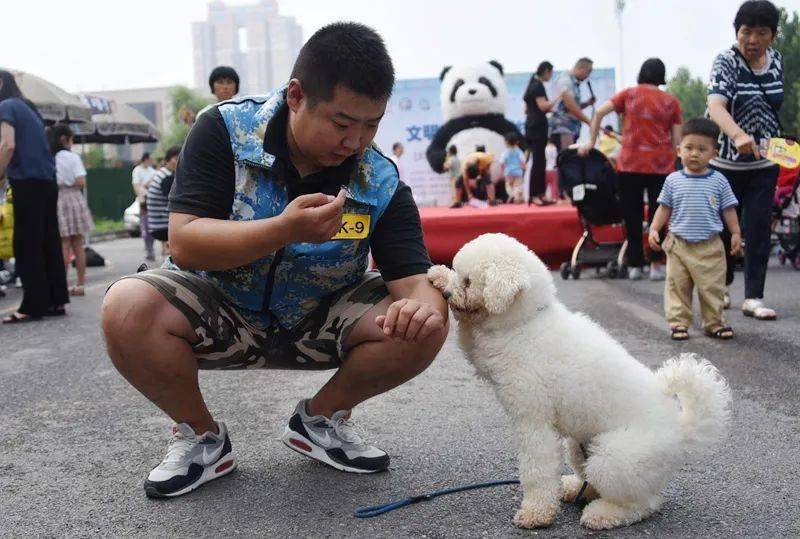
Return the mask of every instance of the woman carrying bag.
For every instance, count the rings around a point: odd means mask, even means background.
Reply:
[[[735,17],[736,44],[716,57],[712,69],[708,92],[708,114],[721,129],[719,156],[711,162],[712,167],[726,176],[738,201],[739,220],[742,224],[745,247],[744,271],[745,291],[742,307],[743,314],[761,320],[773,320],[777,316],[774,310],[765,306],[763,300],[767,267],[771,247],[770,242],[771,211],[779,167],[762,157],[759,147],[771,138],[781,136],[782,128],[778,113],[783,101],[783,63],[781,54],[771,47],[777,33],[779,13],[776,7],[768,0],[750,0],[742,4]],[[733,282],[735,259],[728,256],[726,285]],[[729,252],[730,234],[724,231],[722,237]],[[730,304],[730,298],[726,292],[726,306]]]

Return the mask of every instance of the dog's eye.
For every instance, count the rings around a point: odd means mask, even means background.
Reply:
[[[469,278],[465,278],[463,282],[465,288],[470,286],[470,280]]]

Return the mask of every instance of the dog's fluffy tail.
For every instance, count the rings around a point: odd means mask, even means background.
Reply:
[[[730,417],[730,406],[731,398],[728,384],[713,365],[705,359],[699,359],[693,354],[682,354],[678,357],[669,360],[655,373],[664,393],[669,396],[677,395],[682,408],[680,420],[686,440],[691,448],[700,449],[707,447],[720,439],[725,433]]]

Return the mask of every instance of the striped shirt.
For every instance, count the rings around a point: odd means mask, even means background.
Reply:
[[[763,69],[751,72],[743,58],[732,49],[728,49],[717,56],[713,65],[707,92],[710,98],[722,100],[736,123],[747,133],[753,136],[756,142],[780,135],[781,128],[776,114],[783,102],[783,61],[781,53],[771,48],[767,52],[766,64]],[[745,170],[765,168],[775,165],[771,162],[763,159],[756,160],[752,153],[739,154],[735,146],[725,134],[721,132],[719,140],[720,149],[719,156],[710,163],[716,167],[731,170]]]
[[[150,232],[168,229],[169,212],[168,211],[168,196],[175,174],[165,167],[163,167],[154,174],[148,188],[146,200],[148,216],[148,229]]]
[[[667,177],[658,199],[659,203],[672,209],[669,224],[671,233],[688,242],[698,242],[707,240],[722,231],[723,225],[720,214],[723,210],[738,204],[727,179],[720,172],[713,170],[703,175],[690,175],[684,169],[672,173]]]

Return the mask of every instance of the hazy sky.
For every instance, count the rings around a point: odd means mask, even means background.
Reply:
[[[399,78],[436,77],[444,65],[498,59],[508,72],[531,71],[541,60],[548,59],[558,68],[570,67],[578,56],[588,55],[601,67],[617,67],[619,59],[619,33],[612,0],[279,0],[279,12],[297,18],[306,38],[329,21],[353,20],[369,24],[384,36]],[[139,0],[133,3],[114,0],[74,0],[67,2],[27,0],[3,2],[0,38],[0,65],[29,71],[74,92],[193,83],[191,22],[206,19],[206,0]],[[623,17],[624,83],[634,83],[641,61],[654,55],[664,59],[670,74],[681,64],[705,79],[714,56],[733,42],[732,21],[740,0],[628,0]],[[800,0],[778,0],[775,4],[800,12]],[[252,3],[239,0],[229,0],[229,4]]]

